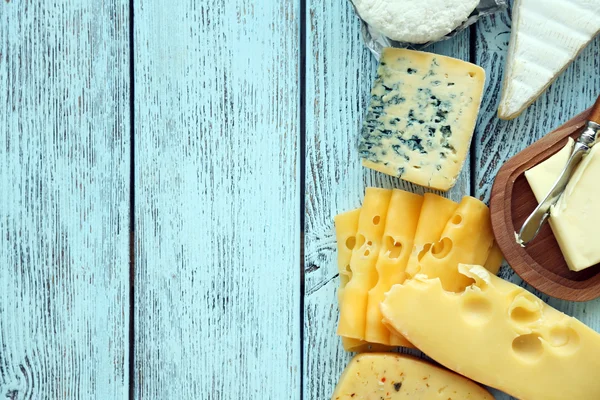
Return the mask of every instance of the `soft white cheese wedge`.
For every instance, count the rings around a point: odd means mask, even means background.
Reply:
[[[600,0],[515,0],[513,8],[511,38],[506,63],[502,94],[498,111],[499,117],[503,119],[513,119],[538,98],[541,93],[558,77],[600,30]]]
[[[600,146],[595,146],[583,159],[572,176],[563,195],[557,204],[552,208],[549,222],[569,268],[574,271],[579,271],[594,265],[600,262],[600,247],[592,244],[596,238],[600,237],[600,186],[597,181],[600,174]],[[538,202],[543,200],[558,177],[567,162],[574,144],[573,139],[569,139],[568,144],[559,152],[525,173],[527,179]]]
[[[352,0],[358,13],[366,22],[389,38],[394,40],[411,43],[424,43],[439,39],[451,32],[465,21],[480,2],[479,0],[424,0],[414,1],[392,0]]]

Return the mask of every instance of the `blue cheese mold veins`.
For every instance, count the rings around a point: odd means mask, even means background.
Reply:
[[[485,77],[484,70],[475,65],[449,57],[403,49],[388,49],[383,51],[373,88],[367,114],[364,120],[360,139],[359,152],[365,166],[396,176],[414,183],[442,190],[448,190],[453,186],[466,158],[480,105]]]

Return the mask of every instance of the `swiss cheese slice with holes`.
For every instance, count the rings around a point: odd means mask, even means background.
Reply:
[[[337,294],[339,308],[342,304],[344,299],[344,293],[345,287],[352,276],[352,272],[350,266],[352,251],[356,243],[356,235],[358,228],[358,223],[360,212],[360,208],[337,215],[334,219],[337,245],[338,266],[338,270],[340,281],[340,285]],[[350,351],[357,349],[364,345],[364,342],[358,339],[342,337],[342,343],[345,350]]]
[[[469,196],[465,196],[447,223],[438,242],[433,245],[422,257],[418,264],[416,273],[439,278],[444,288],[451,291],[461,291],[473,281],[459,272],[458,265],[462,263],[485,265],[494,243],[494,238],[491,223],[489,209],[482,201]]]
[[[473,283],[460,292],[445,291],[439,278],[429,279],[423,274],[394,287],[387,293],[381,308],[386,324],[406,337],[421,350],[444,366],[478,382],[501,390],[521,400],[600,400],[600,380],[597,376],[600,366],[600,335],[576,319],[568,316],[551,307],[525,289],[497,277],[481,266],[460,265],[458,272]]]
[[[366,321],[365,338],[368,342],[387,344],[392,344],[390,332],[382,323],[382,317],[379,306],[384,297],[384,293],[388,291],[394,284],[403,282],[405,278],[405,269],[412,250],[414,237],[420,213],[423,197],[419,195],[396,189],[392,193],[387,214],[383,236],[382,244],[376,265],[377,277],[377,283],[368,293],[368,301]],[[411,346],[409,342],[400,337],[395,337],[393,345]]]
[[[362,354],[354,357],[344,371],[332,396],[331,400],[401,400],[408,399],[431,400],[493,400],[494,398],[490,393],[475,383],[462,376],[419,359],[405,355],[390,353],[376,353],[374,354]]]
[[[340,336],[364,340],[369,289],[374,287],[377,281],[377,273],[375,268],[382,244],[382,239],[392,190],[376,188],[367,188],[359,217],[355,244],[353,248],[350,263],[351,276],[344,288],[343,301],[340,307],[340,317],[337,332]]]
[[[458,207],[458,203],[451,200],[432,193],[426,193],[425,195],[418,222],[417,230],[415,234],[413,251],[410,257],[406,271],[409,276],[414,276],[418,271],[418,262],[429,249],[439,240],[446,225]]]

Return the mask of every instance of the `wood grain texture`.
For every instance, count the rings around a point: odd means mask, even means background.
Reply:
[[[336,334],[338,311],[336,292],[339,285],[337,269],[333,217],[337,214],[360,206],[366,186],[402,188],[422,194],[423,188],[362,167],[358,156],[357,145],[361,123],[366,110],[377,62],[362,42],[359,22],[348,0],[308,0],[307,5],[306,108],[306,182],[304,238],[305,295],[304,338],[304,399],[328,399],[341,373],[351,356],[344,351]],[[469,32],[464,32],[452,40],[435,45],[428,50],[469,60]],[[456,200],[469,193],[469,160],[467,159],[459,181],[447,195]]]
[[[587,301],[600,297],[600,265],[577,272],[570,271],[549,225],[545,224],[535,240],[523,247],[516,242],[515,235],[538,204],[525,176],[525,172],[552,156],[564,147],[569,137],[577,139],[590,113],[587,111],[580,114],[508,160],[500,169],[494,182],[490,202],[492,223],[496,239],[507,262],[517,274],[529,284],[544,293],[560,299],[572,301]]]
[[[135,399],[298,399],[300,395],[300,260],[299,1],[260,3],[248,0],[198,2],[191,0],[174,3],[165,0],[152,2],[135,1],[135,199],[136,262],[135,273]]]
[[[128,395],[129,254],[129,79],[128,2],[117,0],[99,2],[77,1],[30,2],[0,1],[0,399],[126,399]]]
[[[499,169],[508,159],[552,130],[592,105],[600,90],[600,76],[597,72],[600,68],[600,41],[597,37],[538,100],[513,121],[504,121],[497,118],[497,109],[502,81],[503,70],[510,34],[510,17],[511,9],[478,22],[476,30],[477,34],[475,51],[476,62],[486,70],[488,77],[482,110],[474,144],[474,160],[473,169],[475,185],[475,196],[485,201],[489,200],[492,184]],[[600,300],[583,303],[575,303],[551,298],[538,292],[524,283],[509,267],[505,266],[500,272],[500,276],[523,286],[532,291],[554,307],[579,319],[600,332]],[[510,399],[505,395],[497,394],[497,400]]]

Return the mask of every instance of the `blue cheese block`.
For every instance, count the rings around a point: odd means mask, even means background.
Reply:
[[[485,79],[485,71],[480,67],[461,60],[434,54],[403,49],[387,48],[383,50],[372,92],[367,114],[364,121],[360,139],[359,150],[364,166],[424,186],[445,191],[450,189],[455,183],[466,158],[481,102]]]

